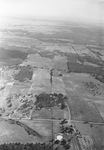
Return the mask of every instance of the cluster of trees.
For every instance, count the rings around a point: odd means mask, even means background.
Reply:
[[[62,109],[64,109],[66,107],[65,102],[67,99],[67,97],[60,93],[58,95],[57,93],[51,94],[41,93],[43,94],[37,95],[36,96],[37,101],[35,103],[36,106],[36,110],[39,110],[43,108],[48,108],[57,106],[61,108]]]
[[[84,85],[89,89],[91,89],[89,90],[93,93],[94,97],[96,95],[101,95],[101,92],[99,92],[99,87],[97,87],[101,84],[98,84],[98,86],[92,82],[91,81],[89,82],[83,82]]]
[[[70,141],[66,140],[67,139],[63,139],[60,141],[58,140],[54,141],[54,145],[57,145],[56,149],[57,147],[57,149],[61,147],[59,146],[62,146],[62,149],[65,150],[69,150],[71,148]]]
[[[78,136],[79,136],[80,138],[81,134],[78,130],[75,129],[73,125],[64,125],[68,123],[69,122],[65,119],[61,121],[60,124],[61,125],[60,128],[61,133],[64,134],[64,133],[69,134],[70,134],[72,139],[73,135]]]
[[[57,144],[59,148],[60,145],[63,146],[63,150],[69,150],[71,148],[71,144],[74,138],[75,136],[75,138],[80,137],[81,137],[81,133],[77,130],[75,129],[73,125],[68,125],[67,123],[69,122],[65,119],[60,122],[61,127],[60,125],[60,131],[63,136],[62,140],[61,141],[57,139],[57,140],[54,141],[54,143],[56,146]]]
[[[8,144],[4,144],[0,145],[0,150],[53,150],[53,148],[51,144],[41,143],[35,143],[37,144],[29,143],[25,144],[17,143],[10,143]]]
[[[7,121],[12,124],[15,124],[20,126],[23,127],[28,134],[29,135],[38,136],[39,138],[43,138],[42,137],[39,133],[28,126],[26,124],[22,123],[19,121],[11,119],[8,119]]]

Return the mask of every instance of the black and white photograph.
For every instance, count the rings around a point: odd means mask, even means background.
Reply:
[[[104,150],[104,0],[0,0],[0,150]]]

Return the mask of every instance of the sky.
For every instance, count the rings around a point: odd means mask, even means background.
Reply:
[[[85,21],[92,22],[104,22],[104,0],[0,0],[0,16],[10,17],[14,16],[12,17],[19,16],[17,17],[24,16],[28,16],[26,17],[33,16],[40,17],[57,18],[61,18],[65,19],[65,18],[69,19]]]

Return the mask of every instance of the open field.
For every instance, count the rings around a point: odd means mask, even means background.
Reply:
[[[93,104],[89,102],[89,103],[85,101],[79,97],[77,96],[79,95],[73,95],[75,96],[70,96],[69,99],[68,103],[69,105],[70,110],[71,108],[71,113],[72,119],[77,120],[81,120],[85,121],[89,122],[87,121],[98,122],[103,122],[103,119],[101,117]]]
[[[95,102],[95,105],[103,119],[104,121],[104,101],[101,102],[97,101],[99,102]]]
[[[79,139],[80,143],[85,146],[86,149],[81,150],[86,150],[87,148],[88,140],[90,144],[89,150],[99,150],[103,150],[104,148],[104,102],[104,44],[99,39],[99,32],[102,28],[94,26],[69,22],[38,20],[18,20],[15,19],[15,24],[13,20],[12,20],[9,26],[7,24],[3,29],[1,24],[0,27],[0,33],[2,33],[2,39],[0,42],[0,109],[0,144],[19,142],[24,143],[48,142],[53,137],[55,138],[56,134],[60,133],[60,123],[64,118],[68,121],[67,125],[73,124],[76,130],[80,131],[83,139]],[[75,138],[72,143],[71,150],[78,150]],[[41,138],[32,133],[38,133],[43,137]],[[14,124],[9,118],[16,120]],[[86,143],[84,139],[88,139]],[[104,36],[102,32],[102,39]],[[6,121],[2,118],[6,118]]]
[[[40,141],[42,140],[37,137],[32,136],[27,134],[27,133],[24,129],[19,126],[12,124],[14,125],[12,125],[5,121],[1,120],[0,121],[0,144],[7,143],[12,143],[19,142],[24,143],[31,142],[35,143],[33,142],[42,142]]]
[[[104,131],[104,126],[92,125],[91,127],[91,124],[87,124],[75,123],[76,128],[81,131],[81,134],[86,136],[90,136],[91,137],[94,144],[97,149],[98,150],[103,150],[104,148],[104,136],[103,129]]]
[[[63,118],[69,119],[69,116],[67,108],[63,110],[62,109],[60,110],[61,109],[57,107],[53,107],[55,108],[52,108],[52,110],[48,109],[44,109],[44,108],[39,111],[36,111],[36,110],[32,112],[32,118],[35,118],[33,119],[38,118],[47,119],[51,119],[52,117],[57,120],[58,119],[65,119]],[[52,116],[51,111],[53,111],[53,115]]]

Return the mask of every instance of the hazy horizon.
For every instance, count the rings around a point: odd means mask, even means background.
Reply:
[[[53,19],[51,18],[65,19],[69,19],[85,22],[89,22],[103,24],[104,22],[103,15],[104,17],[104,5],[103,0],[53,0],[55,1],[51,0],[0,0],[0,19],[2,18],[1,16],[10,18],[11,17],[35,17],[44,18],[48,18]]]

